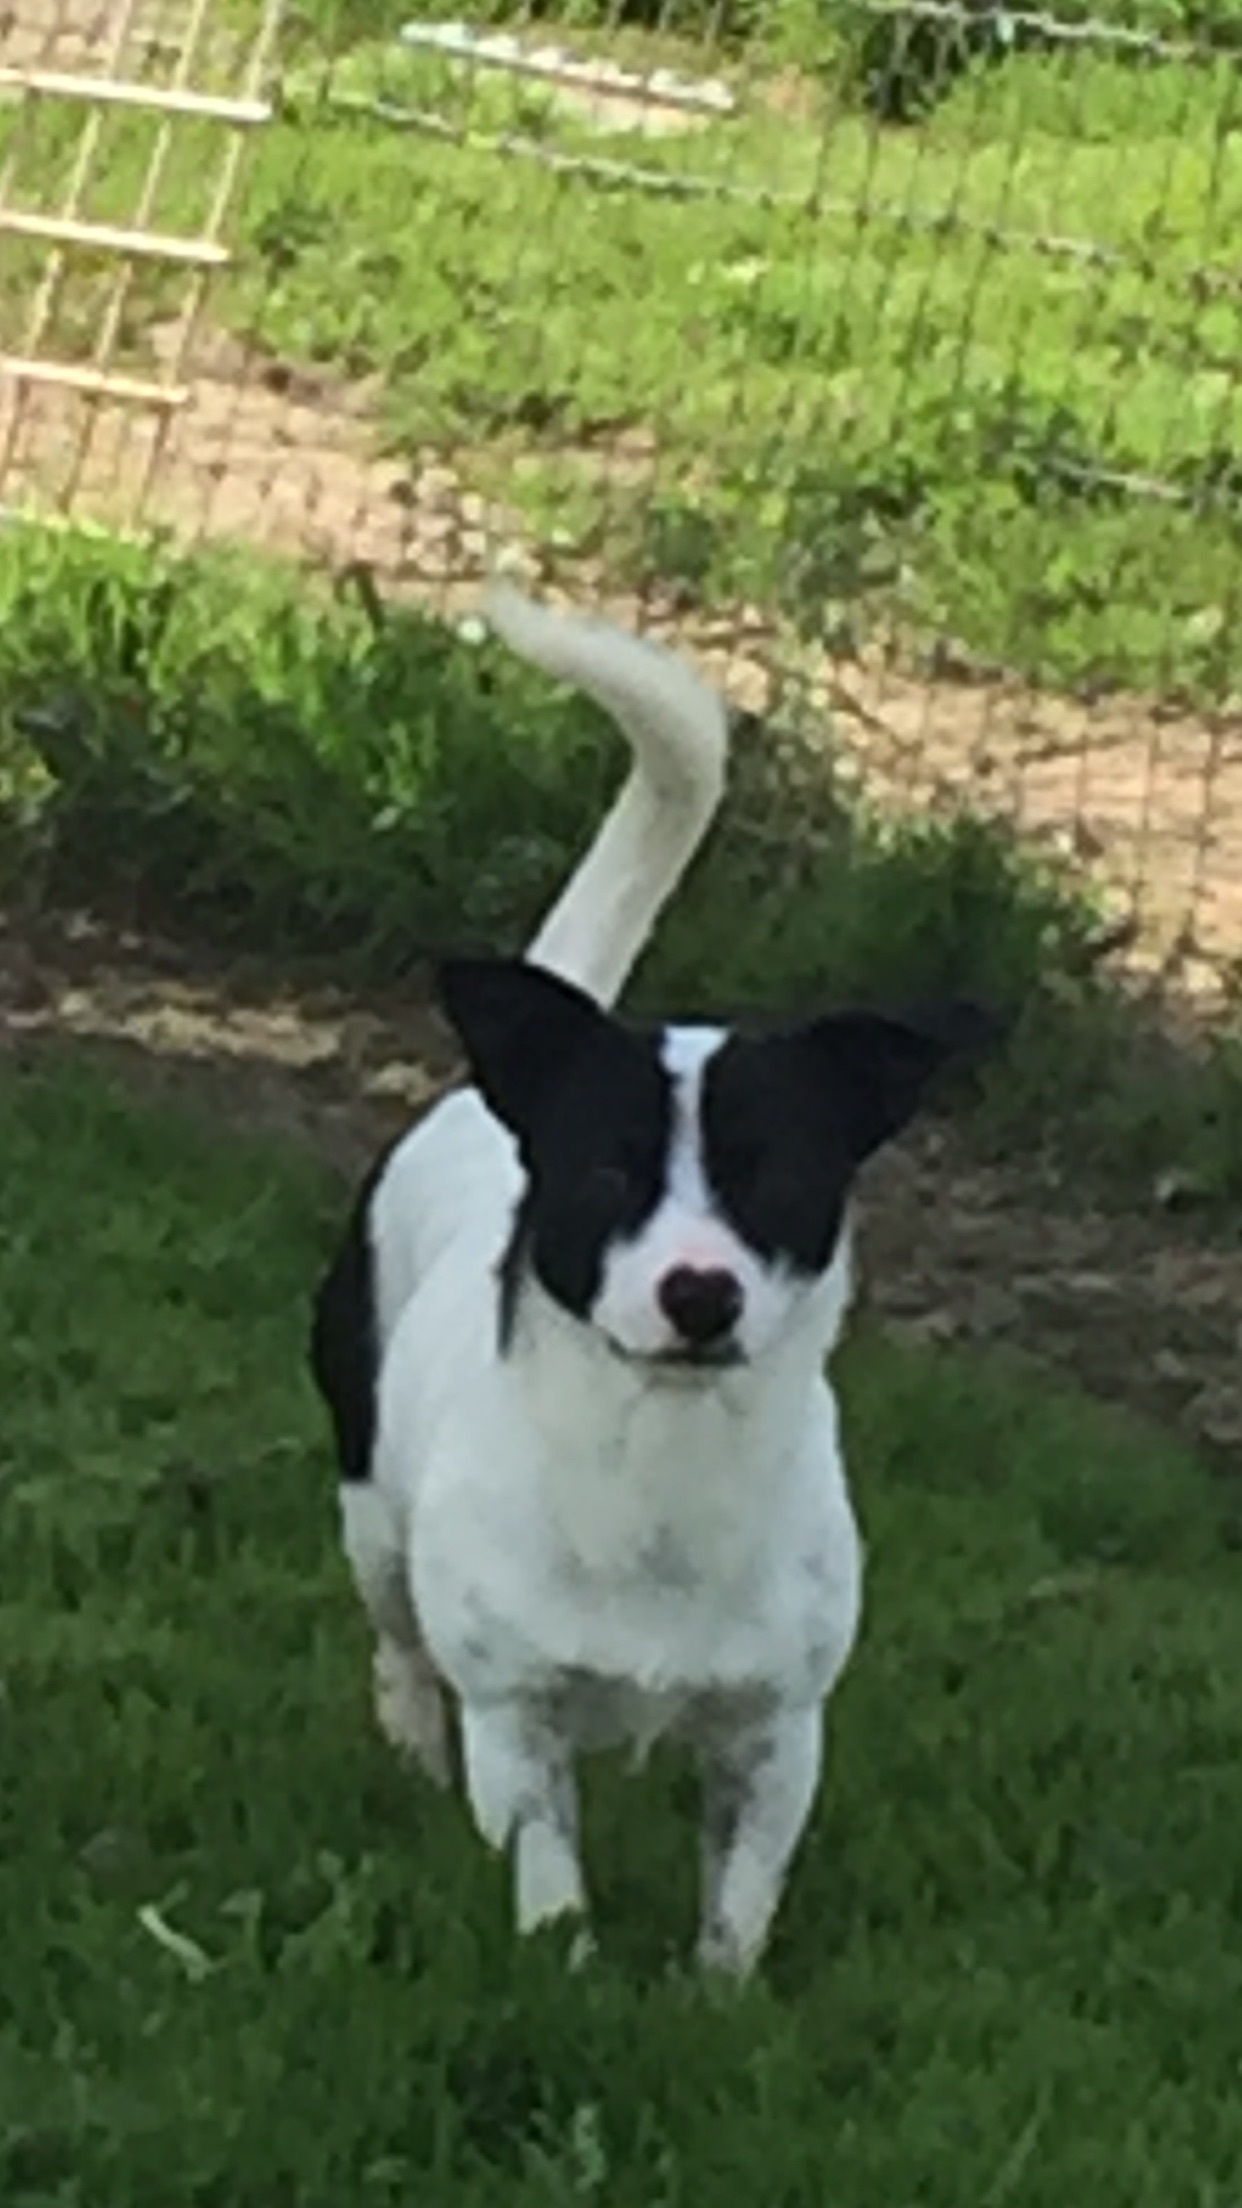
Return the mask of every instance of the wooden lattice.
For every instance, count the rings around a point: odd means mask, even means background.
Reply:
[[[0,1],[0,501],[10,509],[72,514],[90,471],[93,509],[99,509],[100,439],[108,452],[107,518],[130,527],[142,518],[173,420],[192,398],[188,364],[210,285],[230,264],[229,234],[248,141],[271,116],[266,90],[282,10],[278,0],[257,0],[242,26],[221,30],[214,0],[17,0],[17,13],[6,14]]]

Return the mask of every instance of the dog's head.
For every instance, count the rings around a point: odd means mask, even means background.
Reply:
[[[867,1157],[907,1125],[942,1067],[997,1040],[1000,1022],[976,1006],[955,1002],[900,1019],[868,1011],[838,1011],[777,1033],[752,1038],[709,1027],[673,1027],[646,1033],[626,1027],[574,987],[525,961],[463,960],[441,970],[441,1000],[486,1103],[515,1138],[528,1181],[508,1262],[510,1291],[527,1267],[559,1306],[602,1336],[618,1356],[671,1372],[709,1371],[752,1361],[779,1336],[793,1307],[832,1265],[854,1176]]]

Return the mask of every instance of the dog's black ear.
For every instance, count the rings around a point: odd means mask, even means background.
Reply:
[[[574,1058],[610,1024],[601,1009],[583,992],[548,971],[523,960],[457,959],[442,963],[436,975],[439,1003],[463,1046],[473,1078],[493,1113],[521,1140],[527,1136],[546,1099]]]
[[[967,1000],[951,1000],[891,1014],[864,1010],[829,1013],[800,1031],[843,1106],[846,1134],[853,1163],[859,1164],[902,1130],[915,1117],[936,1078],[950,1066],[975,1061],[1000,1046],[1011,1025],[999,1012]]]

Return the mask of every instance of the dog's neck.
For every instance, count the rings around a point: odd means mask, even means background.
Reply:
[[[753,1552],[778,1507],[782,1483],[794,1474],[826,1359],[839,1335],[851,1289],[849,1238],[844,1235],[828,1274],[809,1287],[794,1322],[765,1353],[750,1363],[713,1372],[665,1371],[619,1355],[597,1330],[563,1312],[534,1279],[526,1279],[504,1365],[514,1415],[536,1436],[545,1506],[581,1565],[612,1572],[629,1555],[646,1555],[654,1537],[683,1550],[704,1566],[714,1551],[720,1569],[732,1550],[742,1559]]]

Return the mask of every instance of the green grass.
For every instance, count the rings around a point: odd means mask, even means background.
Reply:
[[[0,885],[23,898],[105,902],[196,933],[222,950],[261,947],[274,956],[330,952],[337,972],[362,988],[450,950],[520,948],[595,827],[623,769],[616,733],[579,699],[554,691],[493,646],[466,645],[420,613],[390,609],[379,627],[360,604],[240,556],[189,559],[96,537],[22,532],[0,539]],[[1236,1017],[1221,1021],[1196,1057],[1179,1052],[1094,967],[1100,915],[1073,884],[999,829],[969,817],[884,819],[845,794],[827,725],[797,743],[765,727],[737,740],[728,804],[636,979],[636,1002],[726,1015],[751,1006],[778,1015],[850,997],[968,992],[999,1002],[1020,1015],[1014,1043],[986,1094],[981,1140],[1088,1161],[1100,1186],[1148,1200],[1154,1178],[1171,1170],[1191,1195],[1217,1209],[1242,1198],[1242,1051]]]
[[[249,235],[268,254],[245,299],[279,349],[384,378],[394,445],[466,447],[476,481],[516,501],[546,540],[644,580],[669,579],[708,599],[738,595],[781,607],[794,630],[814,635],[835,624],[917,638],[944,633],[1045,680],[1116,682],[1218,695],[1235,681],[1233,654],[1210,610],[1232,604],[1237,564],[1235,305],[1197,300],[1187,271],[1218,252],[1239,214],[1237,173],[1219,131],[1233,91],[1200,74],[1150,78],[1088,62],[1072,81],[1061,64],[1039,59],[959,91],[923,133],[881,134],[845,112],[800,126],[758,112],[730,133],[604,150],[672,174],[693,168],[729,185],[791,194],[781,207],[599,193],[529,165],[426,143],[357,118],[302,122],[318,146],[313,179],[271,157],[254,177]],[[1095,240],[1123,262],[1115,272],[989,247],[971,225]],[[606,448],[624,430],[654,437],[655,469],[617,483]],[[1184,507],[1095,486],[1097,471],[1171,481]],[[485,128],[506,93],[480,87]],[[1121,147],[1128,190],[1111,189]]]
[[[301,1365],[308,1285],[340,1197],[295,1160],[135,1105],[71,1063],[20,1071],[10,1059],[0,1082],[1,1491],[5,1563],[0,1599],[3,1993],[0,1997],[0,2194],[19,2208],[317,2208],[424,2201],[432,2208],[526,2208],[593,2198],[617,2208],[1003,2203],[1005,2208],[1227,2208],[1239,2184],[1236,2021],[1242,1986],[1237,1835],[1242,1816],[1242,1622],[1228,1492],[1170,1445],[1004,1364],[907,1353],[864,1338],[845,1357],[847,1416],[871,1564],[869,1625],[834,1717],[830,1775],[763,1984],[720,2006],[678,1971],[692,1912],[692,1801],[676,1764],[640,1782],[591,1773],[589,1843],[604,1955],[584,1979],[568,1979],[554,1944],[518,1951],[507,1932],[504,1881],[451,1805],[399,1772],[368,1724],[365,1640],[336,1548],[328,1447]]]
[[[219,937],[331,948],[358,972],[395,972],[419,954],[467,944],[518,945],[556,893],[624,773],[623,747],[603,716],[575,695],[558,691],[492,644],[467,644],[423,613],[390,609],[379,627],[357,603],[309,590],[299,576],[234,556],[186,559],[92,537],[21,533],[0,541],[0,791],[15,876],[40,866],[53,893],[81,882],[170,905]],[[1063,971],[1085,956],[1094,920],[1053,878],[1021,862],[1001,837],[971,822],[890,825],[850,811],[836,788],[830,747],[802,750],[761,729],[736,744],[733,794],[717,835],[662,936],[652,978],[679,1000],[794,1002],[869,982],[874,989],[971,987],[1013,1000],[1036,988],[1045,956]]]
[[[511,501],[560,560],[599,557],[616,577],[667,582],[710,602],[741,596],[779,607],[791,636],[880,634],[910,647],[940,635],[1046,682],[1112,684],[1218,700],[1235,693],[1239,516],[1238,299],[1229,254],[1242,217],[1238,84],[1231,62],[1143,70],[1088,54],[1032,55],[965,77],[918,130],[878,130],[828,84],[801,119],[766,109],[758,60],[812,34],[782,10],[749,54],[755,85],[737,122],[675,140],[597,139],[553,113],[539,87],[455,73],[362,37],[363,16],[327,8],[310,29],[351,39],[329,103],[313,37],[292,49],[284,115],[259,143],[243,210],[239,269],[218,294],[217,311],[291,359],[380,380],[386,444],[398,455],[450,450],[473,485]],[[769,198],[680,199],[559,176],[475,142],[504,131]],[[118,217],[132,197],[155,124],[110,116],[97,213]],[[211,167],[201,125],[169,166],[154,216],[167,227],[196,224]],[[18,169],[44,198],[72,155],[64,119],[46,112]],[[464,145],[439,143],[366,113],[371,97],[446,113],[467,133]],[[998,243],[989,231],[1097,244],[1098,264]],[[86,343],[98,302],[70,290],[66,344]],[[139,284],[128,319],[132,345],[166,297]],[[0,283],[0,332],[14,315],[23,263]],[[632,457],[618,471],[607,458],[619,437]],[[1221,273],[1214,289],[1194,273],[1205,262]]]

